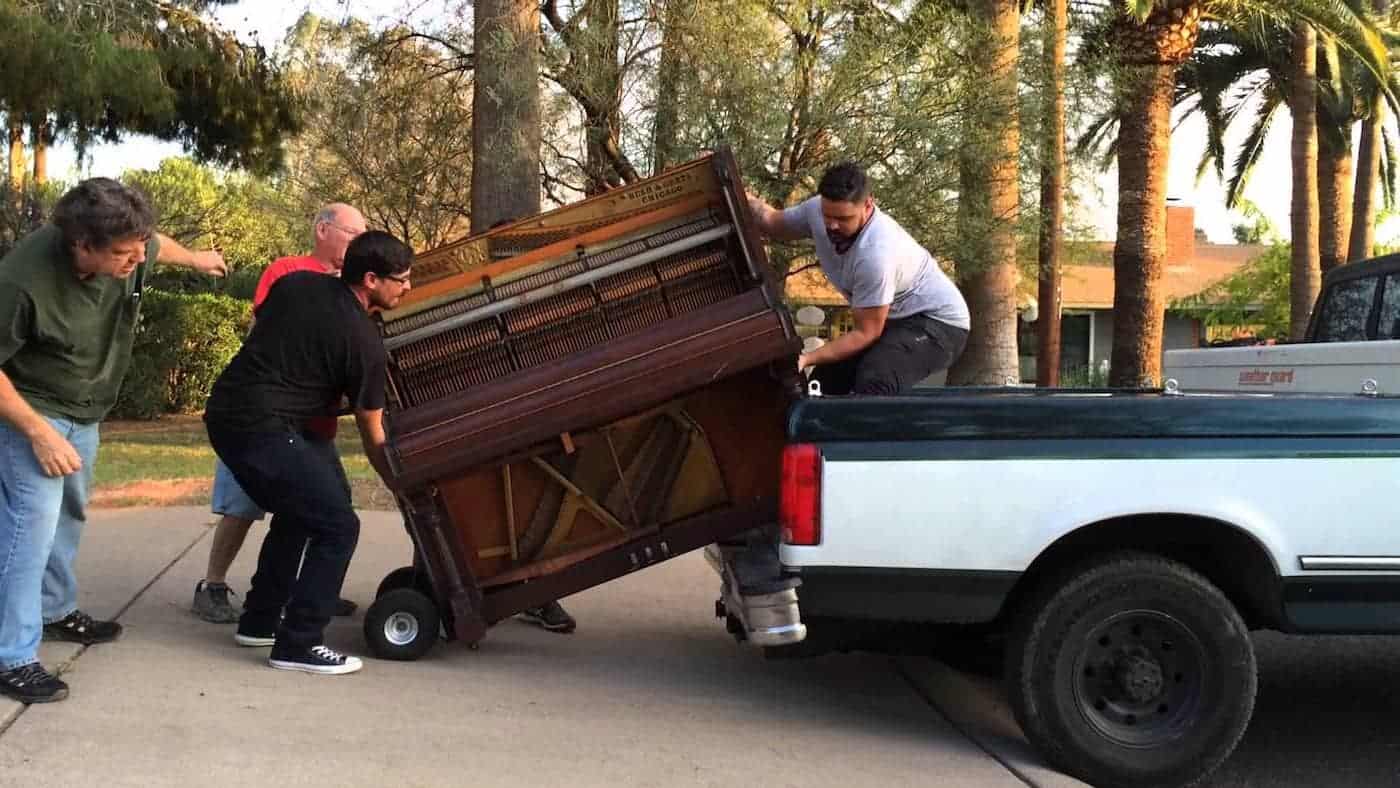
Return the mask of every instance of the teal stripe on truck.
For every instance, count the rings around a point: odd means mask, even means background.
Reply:
[[[944,461],[1023,460],[1204,459],[1306,459],[1341,458],[1372,459],[1400,457],[1400,438],[1249,438],[1152,439],[949,440],[927,440],[818,443],[824,461]]]
[[[1309,395],[1166,395],[1146,393],[1043,393],[1022,389],[963,390],[945,389],[910,397],[823,397],[802,399],[789,410],[787,430],[789,442],[830,445],[851,442],[876,444],[914,442],[1094,440],[1113,441],[1151,441],[1151,446],[1168,439],[1202,441],[1200,450],[1218,452],[1226,449],[1211,444],[1210,439],[1229,444],[1244,440],[1400,438],[1400,398]]]

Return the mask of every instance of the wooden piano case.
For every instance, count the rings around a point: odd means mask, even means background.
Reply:
[[[427,596],[450,637],[479,641],[490,623],[774,520],[786,407],[798,390],[794,360],[800,346],[751,224],[733,157],[723,150],[654,178],[425,253],[414,262],[414,290],[381,323],[390,358],[389,432],[395,489],[416,549],[416,563],[388,576],[366,619],[366,638],[381,657],[414,659],[432,645],[408,636],[437,622],[406,626],[405,616],[425,618]]]

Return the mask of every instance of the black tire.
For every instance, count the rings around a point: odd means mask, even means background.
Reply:
[[[414,588],[431,597],[431,589],[425,572],[415,566],[406,566],[395,569],[383,578],[376,591],[375,599],[380,598],[390,591],[402,588]]]
[[[1119,553],[1088,561],[1042,586],[1019,611],[1008,646],[1006,678],[1012,708],[1029,741],[1055,766],[1096,786],[1187,786],[1217,768],[1235,749],[1251,718],[1257,687],[1255,658],[1248,630],[1231,602],[1205,577],[1178,562],[1139,553]]]
[[[427,595],[414,588],[398,588],[387,592],[370,605],[364,620],[364,634],[370,650],[377,657],[390,660],[410,661],[420,659],[435,645],[439,637],[441,618],[436,605]]]

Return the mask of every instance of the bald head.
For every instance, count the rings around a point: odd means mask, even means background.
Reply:
[[[365,231],[366,225],[363,215],[352,206],[342,203],[331,203],[318,210],[313,223],[314,241],[313,256],[330,268],[339,271],[343,265],[346,248],[353,239]]]

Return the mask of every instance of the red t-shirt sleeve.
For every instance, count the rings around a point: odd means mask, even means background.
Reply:
[[[289,267],[284,260],[276,260],[262,274],[256,287],[253,302],[253,307],[255,311],[266,298],[273,284],[284,275],[289,272]]]

